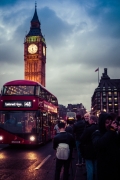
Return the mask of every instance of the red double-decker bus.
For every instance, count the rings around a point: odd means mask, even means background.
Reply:
[[[26,80],[16,80],[5,83],[1,91],[0,102],[0,144],[37,144],[44,143],[49,140],[52,139],[53,133],[53,128],[58,116],[58,101],[56,97],[47,90],[40,84],[37,82]]]

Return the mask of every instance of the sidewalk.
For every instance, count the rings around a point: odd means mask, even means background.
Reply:
[[[72,162],[70,167],[69,176],[69,180],[86,180],[86,175],[84,175],[86,171],[86,170],[85,166],[81,167],[77,167],[76,164],[78,160],[77,156],[77,152],[75,149],[73,152],[73,157]],[[46,180],[54,180],[55,168],[56,157],[54,155],[53,158],[52,158],[44,164],[41,168],[41,169],[45,169],[48,171],[45,171],[45,173],[42,179],[39,180],[41,180],[45,179]],[[60,180],[63,180],[63,171],[62,169],[61,176]]]
[[[69,180],[86,180],[87,178],[86,174],[86,170],[85,166],[80,167],[76,166],[76,165],[78,161],[77,155],[77,151],[75,149],[73,153],[73,158],[75,159],[72,160],[72,164],[70,168],[70,175]]]

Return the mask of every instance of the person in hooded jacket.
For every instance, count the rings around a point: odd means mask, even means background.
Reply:
[[[118,170],[119,166],[119,146],[117,130],[117,124],[115,120],[114,122],[112,116],[109,115],[111,114],[105,113],[101,113],[99,116],[98,122],[99,130],[97,130],[94,134],[93,132],[92,138],[93,144],[97,152],[97,176],[98,180],[116,180],[120,179]]]
[[[78,163],[76,165],[81,167],[83,165],[81,152],[80,151],[80,137],[82,134],[86,125],[84,120],[81,119],[81,115],[79,114],[76,115],[77,121],[73,126],[73,132],[75,136],[75,140],[76,146],[78,157]]]
[[[117,131],[119,139],[119,163],[120,161],[120,116],[117,116],[116,122],[117,120],[118,127]],[[119,172],[120,170],[120,163],[119,165]]]
[[[85,160],[87,173],[87,180],[91,180],[95,179],[96,180],[97,173],[96,170],[96,154],[92,141],[92,136],[93,132],[94,132],[98,129],[97,118],[96,116],[92,115],[91,115],[88,121],[89,124],[85,129],[83,133],[80,138],[81,144],[80,148],[81,150],[82,155]]]

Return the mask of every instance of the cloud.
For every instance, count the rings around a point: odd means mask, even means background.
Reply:
[[[100,0],[102,1],[94,0],[90,1],[86,0],[62,0],[60,1],[56,0],[48,1],[50,0],[42,1],[37,3],[37,11],[39,19],[41,23],[41,29],[42,33],[45,37],[47,48],[46,71],[46,86],[48,90],[57,96],[60,104],[66,105],[69,103],[82,103],[89,110],[91,106],[91,98],[95,89],[98,85],[98,73],[93,72],[98,66],[100,70],[99,73],[101,78],[104,68],[108,68],[108,75],[112,78],[119,78],[119,74],[120,60],[119,62],[120,53],[119,49],[120,45],[120,2],[117,0]],[[24,39],[30,28],[30,22],[34,13],[35,2],[29,0],[29,9],[28,6],[28,1],[19,0],[14,1],[0,0],[0,13],[1,11],[0,25],[0,86],[7,81],[15,79],[24,79]]]
[[[7,6],[5,5],[10,6],[14,5],[14,3],[15,3],[19,0],[0,0],[0,6],[2,7],[3,6]]]

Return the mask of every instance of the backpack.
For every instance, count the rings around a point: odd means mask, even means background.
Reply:
[[[69,157],[70,152],[69,145],[65,143],[59,143],[57,150],[56,155],[57,158],[63,160],[67,160]]]

